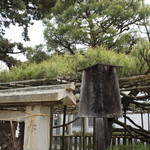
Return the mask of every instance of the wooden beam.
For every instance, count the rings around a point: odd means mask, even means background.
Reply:
[[[134,90],[141,91],[149,91],[150,90],[150,86],[139,86],[141,87],[137,87],[127,88],[122,89],[119,91],[130,91]]]
[[[120,77],[119,82],[125,82],[138,80],[149,79],[150,79],[150,75],[141,75],[137,76],[129,77],[121,78]]]
[[[25,120],[26,116],[26,115],[24,111],[0,111],[0,120],[6,121],[10,121],[11,119],[11,121],[22,122]]]

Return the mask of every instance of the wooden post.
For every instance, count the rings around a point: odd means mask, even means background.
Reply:
[[[72,135],[72,125],[74,124],[69,124],[67,127],[67,133],[68,135]],[[73,119],[73,115],[72,114],[68,114],[68,122],[72,121]]]
[[[86,141],[85,140],[85,118],[82,118],[82,138],[83,150],[85,150]]]
[[[112,121],[114,119],[110,118],[109,119],[107,118],[96,118],[96,125],[95,130],[96,134],[95,139],[96,137],[96,146],[95,150],[106,150],[108,146],[110,146],[111,141],[111,137]]]
[[[88,123],[89,118],[86,117],[84,120],[84,128],[86,134],[88,131],[89,124]]]
[[[143,113],[141,111],[141,125],[144,130],[144,126],[143,117]]]
[[[150,132],[150,116],[148,111],[148,129]]]
[[[93,118],[93,150],[96,150],[96,137],[95,139],[96,135],[96,118]]]
[[[26,106],[26,114],[31,116],[27,118],[26,117],[25,124],[25,128],[24,145],[24,150],[49,150],[49,146],[50,130],[50,112],[50,108],[49,106],[45,106],[38,105],[34,106]]]
[[[105,137],[104,126],[104,122],[103,118],[96,118],[96,150],[105,150]]]
[[[126,109],[124,109],[124,117],[125,115],[124,120],[125,125],[127,125],[126,114],[126,112],[127,114]],[[123,145],[127,145],[126,144],[127,133],[125,129],[125,139],[123,141]]]
[[[63,119],[63,124],[62,137],[62,150],[65,150],[65,130],[66,116],[67,106],[64,106],[64,110]]]

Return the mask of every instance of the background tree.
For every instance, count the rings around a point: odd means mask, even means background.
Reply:
[[[18,25],[18,26],[23,28],[23,32],[22,35],[25,41],[29,40],[28,33],[28,27],[33,24],[32,23],[33,20],[37,20],[42,19],[45,15],[49,13],[52,6],[53,7],[54,5],[56,0],[50,0],[52,1],[46,0],[1,0],[0,3],[0,47],[0,60],[4,61],[8,65],[9,67],[13,66],[15,61],[14,58],[9,56],[9,54],[20,53],[24,52],[26,50],[22,47],[24,46],[20,43],[12,43],[6,39],[4,38],[5,30],[5,29],[10,27],[10,25]],[[16,53],[15,48],[17,48],[17,52]],[[10,65],[9,66],[8,64],[10,63]]]
[[[29,47],[28,47],[26,51],[26,56],[29,62],[32,63],[39,63],[43,61],[48,59],[49,57],[47,53],[45,51],[43,45],[39,45],[35,46],[35,48]]]
[[[127,0],[112,0],[114,1],[106,0],[100,0],[102,1],[96,0],[68,0],[66,1],[58,0],[56,4],[52,9],[52,13],[50,14],[49,19],[45,19],[44,24],[45,22],[46,28],[45,33],[45,37],[49,51],[64,52],[68,51],[73,55],[79,44],[82,45],[94,47],[98,45],[105,45],[109,50],[110,48],[118,50],[122,49],[126,49],[127,53],[128,53],[137,40],[137,31],[135,28],[140,21],[148,18],[150,14],[150,10],[149,6],[143,4],[143,0],[133,0],[135,1]]]

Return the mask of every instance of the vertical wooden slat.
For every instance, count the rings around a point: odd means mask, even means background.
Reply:
[[[150,132],[150,117],[149,112],[147,113],[148,117],[148,129]]]
[[[91,150],[92,146],[92,136],[89,136],[88,138],[88,142],[89,150]]]
[[[62,137],[62,148],[60,149],[65,150],[65,126],[66,118],[66,114],[67,106],[64,106],[64,110],[62,111],[64,111],[63,118],[63,124]]]
[[[57,139],[59,138],[55,137],[54,138],[54,150],[57,150]]]
[[[112,139],[112,146],[115,146],[116,144],[116,138],[114,136]]]
[[[134,143],[137,143],[137,138],[134,138]]]
[[[95,139],[96,135],[96,120],[97,119],[93,118],[93,150],[96,150],[96,137]]]
[[[120,145],[120,137],[117,138],[118,143],[116,144]]]
[[[69,149],[70,150],[72,149],[73,145],[73,139],[71,135],[69,138],[70,142],[68,147]]]
[[[130,144],[134,144],[132,142],[132,137],[129,137],[128,139],[128,143]]]
[[[68,136],[66,136],[66,150],[69,150],[70,141],[70,137]]]
[[[126,119],[126,109],[124,109],[124,117],[125,115],[124,120],[124,124],[126,125],[127,124]],[[125,138],[123,138],[123,143],[125,146],[126,142],[126,135],[127,133],[125,129]]]
[[[88,138],[85,134],[85,149],[87,149],[88,145]]]
[[[143,129],[144,129],[144,125],[143,118],[143,113],[141,111],[141,124]]]
[[[82,139],[80,135],[79,138],[79,150],[82,150]]]
[[[77,137],[76,136],[74,142],[75,142],[74,146],[74,150],[77,150]]]
[[[85,124],[84,119],[86,118],[82,118],[82,140],[83,150],[85,150],[85,125],[84,122]]]
[[[126,137],[123,137],[123,145],[126,145]]]

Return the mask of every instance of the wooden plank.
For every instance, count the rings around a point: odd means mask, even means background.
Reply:
[[[141,75],[137,76],[129,77],[121,78],[120,77],[119,82],[125,82],[138,80],[149,79],[150,79],[150,75]]]
[[[0,111],[0,120],[8,121],[12,120],[11,121],[21,122],[25,121],[26,117],[26,113],[23,111]]]
[[[33,79],[31,80],[16,81],[8,82],[0,83],[0,87],[1,86],[16,87],[17,87],[17,86],[22,84],[22,86],[32,85],[36,86],[34,85],[40,85],[47,84],[45,85],[50,84],[65,84],[68,82],[63,79]]]
[[[135,87],[122,89],[120,90],[121,92],[124,91],[130,91],[134,90],[141,91],[149,91],[150,90],[150,86],[142,86],[138,87]]]

